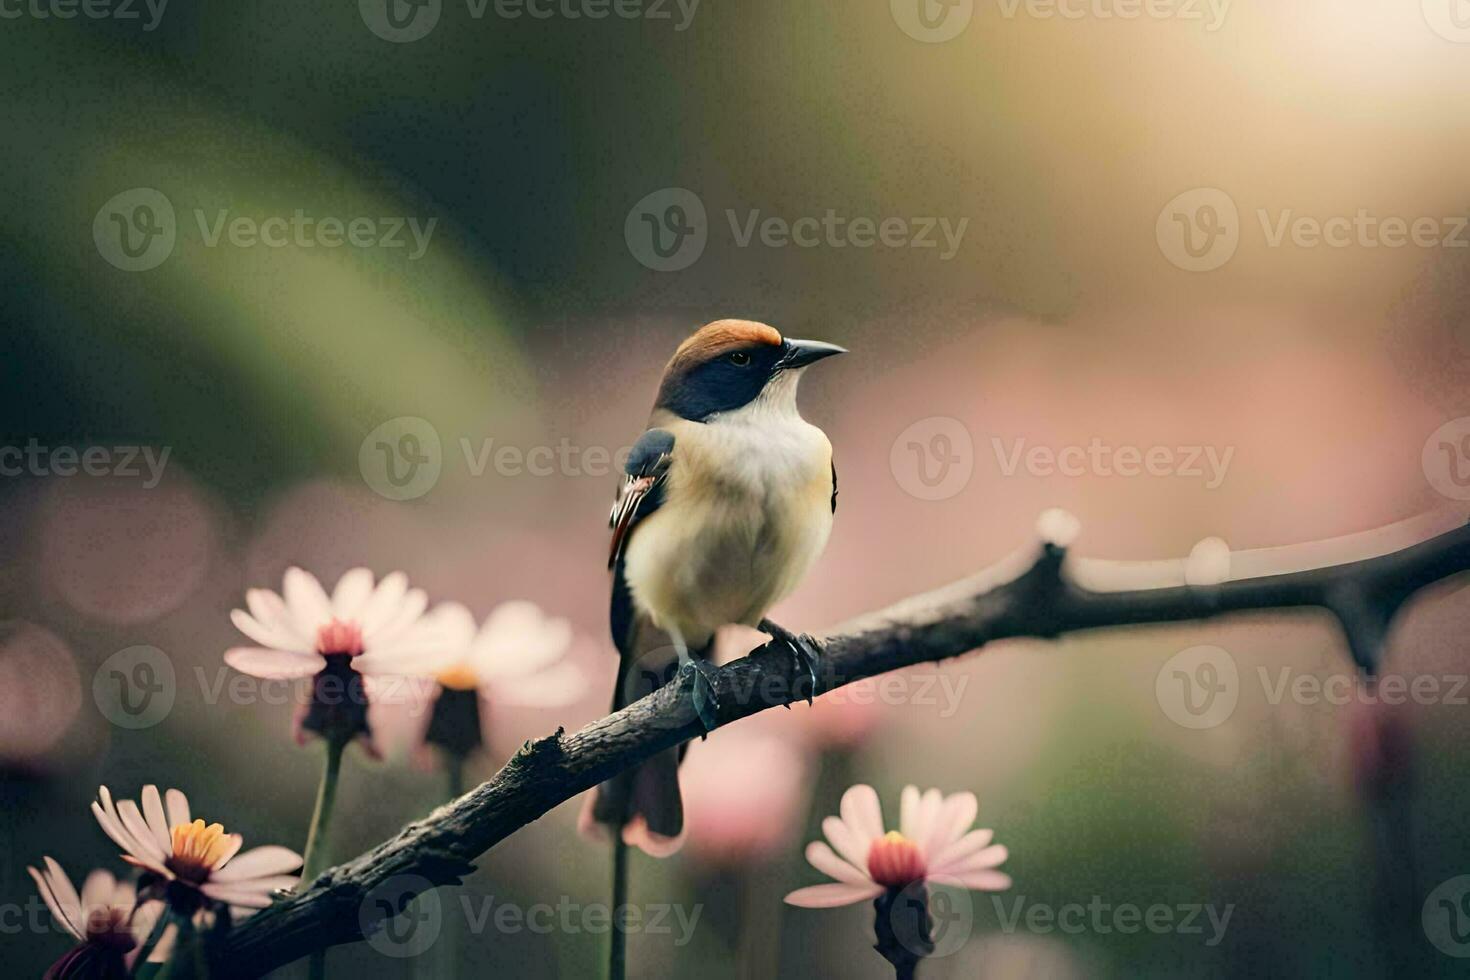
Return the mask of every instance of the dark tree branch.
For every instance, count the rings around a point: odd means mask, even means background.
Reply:
[[[1052,638],[1081,630],[1206,619],[1234,612],[1301,607],[1326,608],[1343,623],[1354,658],[1368,674],[1376,669],[1387,625],[1403,602],[1424,587],[1470,569],[1470,528],[1461,526],[1400,550],[1376,555],[1368,545],[1374,534],[1339,540],[1336,552],[1367,555],[1320,568],[1293,567],[1306,554],[1321,555],[1321,545],[1241,555],[1271,555],[1273,573],[1228,581],[1228,571],[1204,572],[1205,584],[1167,584],[1103,591],[1096,580],[1138,580],[1124,564],[1077,560],[1074,574],[1064,574],[1065,547],[1076,522],[1052,511],[1040,523],[1044,543],[1013,555],[984,573],[866,615],[821,640],[823,654],[818,693],[901,668],[956,657],[1003,638]],[[299,892],[237,926],[228,938],[218,968],[235,976],[257,976],[318,949],[356,940],[375,927],[379,897],[395,903],[423,888],[459,883],[483,853],[530,822],[623,769],[702,733],[683,679],[573,733],[562,732],[528,743],[492,779],[348,863],[329,869]],[[793,658],[769,643],[718,672],[719,724],[723,725],[793,700]],[[1179,561],[1149,566],[1158,581],[1202,581],[1199,569]]]

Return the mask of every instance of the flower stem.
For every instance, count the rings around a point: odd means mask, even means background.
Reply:
[[[157,919],[145,940],[134,961],[132,976],[138,976],[146,966],[149,958],[168,926],[173,920],[173,913],[166,905],[159,914]]]
[[[327,865],[329,831],[328,827],[334,805],[342,757],[347,741],[339,737],[327,737],[326,742],[326,753],[324,769],[307,838],[301,881],[303,887],[308,886]]]
[[[445,751],[444,756],[448,798],[452,801],[465,793],[465,781],[464,774],[466,758],[463,754]]]
[[[627,903],[628,881],[628,848],[621,836],[621,827],[614,828],[612,910],[614,920],[610,935],[609,955],[607,976],[608,980],[624,980],[626,972],[626,932],[619,928],[616,920],[617,910]]]
[[[913,883],[903,888],[890,888],[874,901],[876,942],[873,948],[893,966],[896,980],[913,980],[920,961],[933,952],[932,923],[928,909],[928,891],[923,881]]]

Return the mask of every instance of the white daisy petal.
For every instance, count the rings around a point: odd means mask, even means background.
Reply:
[[[301,652],[310,652],[306,644],[292,633],[282,629],[265,626],[243,610],[235,609],[231,611],[231,620],[238,630],[252,640],[268,648]]]
[[[137,846],[118,819],[104,810],[97,802],[92,802],[91,808],[99,824],[106,834],[125,852],[132,852],[137,850]]]
[[[198,889],[208,897],[231,905],[246,908],[263,909],[272,904],[273,899],[268,891],[259,891],[207,882]]]
[[[486,620],[473,643],[473,655],[482,671],[489,677],[519,677],[537,672],[553,664],[565,654],[571,643],[573,631],[567,620],[547,617],[538,606],[526,600],[514,600],[498,606]]]
[[[106,907],[113,904],[123,904],[117,902],[117,895],[121,891],[113,875],[104,869],[96,869],[89,873],[80,892],[80,903],[84,920],[93,909]]]
[[[345,622],[356,619],[365,603],[373,591],[373,574],[368,568],[358,567],[348,571],[338,581],[331,598],[331,605],[335,618]]]
[[[60,902],[53,888],[49,871],[44,874],[33,867],[28,866],[27,871],[32,877],[38,891],[51,914],[62,927],[75,938],[79,940],[84,939],[85,918],[80,905],[68,908]]]
[[[375,632],[394,617],[408,590],[407,577],[401,572],[396,571],[387,575],[380,581],[370,597],[366,600],[359,613],[359,623],[365,637]]]
[[[975,872],[991,869],[1003,864],[1008,858],[1008,850],[1005,845],[995,844],[984,848],[964,859],[954,863],[946,869],[946,873],[959,877]]]
[[[824,834],[833,847],[843,858],[856,867],[866,869],[868,853],[872,841],[861,837],[840,818],[830,816],[823,819],[822,826]]]
[[[153,836],[146,821],[135,802],[131,800],[122,800],[117,803],[117,812],[123,825],[139,849],[134,851],[134,856],[145,858],[159,862],[166,860],[168,853]]]
[[[168,820],[170,827],[191,823],[190,809],[186,795],[180,790],[169,788],[165,794],[165,798]]]
[[[574,703],[587,692],[589,685],[587,677],[582,669],[572,663],[560,663],[531,676],[501,679],[494,682],[494,693],[497,703],[516,706],[543,709],[560,707]]]
[[[170,828],[165,815],[160,794],[156,786],[150,784],[144,786],[141,794],[142,810],[147,826],[166,855],[171,851],[172,843]]]
[[[800,907],[813,908],[829,908],[858,903],[875,897],[883,892],[883,887],[876,884],[865,886],[842,883],[834,883],[807,887],[789,893],[784,899],[786,903]]]
[[[225,845],[220,855],[216,860],[212,870],[223,869],[240,850],[243,843],[242,834],[226,834],[224,838]]]
[[[265,679],[293,679],[311,676],[322,670],[326,662],[319,654],[253,647],[238,647],[226,651],[224,658],[227,664],[242,673]]]
[[[882,837],[884,833],[881,806],[877,793],[870,785],[858,784],[849,788],[844,794],[840,802],[839,811],[845,823],[858,834],[870,841]]]
[[[273,591],[264,589],[249,589],[246,593],[247,605],[253,618],[265,629],[290,638],[290,643],[280,648],[310,652],[314,650],[314,634],[301,632],[296,625],[284,600]]]
[[[868,875],[840,857],[825,843],[818,841],[809,843],[804,854],[809,863],[815,868],[840,882],[852,884],[866,884],[872,881]]]
[[[961,887],[972,890],[987,891],[1001,891],[1009,889],[1013,883],[1010,876],[1002,872],[994,870],[982,870],[954,876]]]
[[[411,589],[403,596],[389,618],[371,632],[371,642],[376,649],[392,646],[411,633],[420,622],[428,605],[427,593],[420,589]],[[365,630],[364,637],[365,644],[369,642],[369,635]]]
[[[314,638],[317,631],[332,620],[332,608],[330,600],[315,576],[297,567],[291,567],[285,572],[283,588],[285,602],[298,632],[305,637]]]
[[[994,836],[993,830],[983,828],[971,831],[955,842],[939,851],[930,862],[931,869],[938,871],[957,864],[990,843]]]
[[[926,854],[937,854],[960,838],[972,825],[978,811],[978,801],[974,793],[958,792],[945,799],[927,840],[919,841]]]
[[[939,789],[930,789],[922,794],[916,813],[914,824],[914,835],[911,839],[920,843],[929,838],[943,805],[943,797]]]
[[[302,856],[287,848],[276,845],[264,845],[241,853],[226,865],[222,865],[209,876],[213,882],[240,882],[247,879],[280,874],[298,869],[302,863]]]
[[[913,785],[908,785],[903,788],[901,795],[900,820],[900,833],[911,840],[916,840],[915,824],[917,819],[920,801],[920,793],[917,787]]]

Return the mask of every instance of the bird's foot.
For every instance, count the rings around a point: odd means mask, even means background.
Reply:
[[[701,739],[707,738],[707,733],[718,726],[719,701],[716,691],[716,679],[719,673],[718,667],[701,658],[696,657],[685,661],[680,669],[681,673],[693,674],[693,687],[692,698],[695,710],[705,731]]]
[[[793,656],[796,677],[793,694],[800,698],[803,686],[805,687],[805,699],[810,705],[813,701],[818,679],[818,671],[822,654],[818,642],[809,634],[796,634],[768,620],[763,620],[759,627],[776,641],[786,646]]]

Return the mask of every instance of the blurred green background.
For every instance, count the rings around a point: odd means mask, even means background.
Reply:
[[[163,480],[30,474],[0,477],[0,794],[0,902],[35,904],[25,866],[51,853],[77,878],[116,859],[86,808],[100,782],[129,798],[147,781],[176,786],[250,843],[302,844],[320,761],[288,739],[289,708],[210,698],[246,587],[275,587],[291,563],[331,580],[351,566],[404,570],[435,599],[461,599],[479,614],[518,596],[574,621],[594,691],[562,712],[492,712],[499,737],[475,773],[485,777],[525,738],[598,718],[613,678],[606,633],[605,516],[614,481],[584,453],[628,446],[641,431],[663,361],[689,329],[722,316],[746,316],[853,349],[804,384],[803,409],[834,441],[843,502],[828,554],[773,619],[811,630],[978,569],[1028,542],[1037,513],[1061,505],[1082,519],[1078,553],[1133,560],[1178,557],[1212,534],[1243,550],[1339,536],[1448,506],[1423,453],[1432,432],[1470,411],[1470,282],[1463,245],[1271,244],[1281,216],[1455,219],[1465,213],[1470,53],[1413,3],[1237,0],[1217,27],[1185,16],[1039,16],[1003,3],[959,4],[968,26],[941,44],[915,39],[901,0],[702,0],[690,18],[507,18],[446,0],[427,35],[398,44],[369,29],[382,4],[168,4],[159,20],[37,16],[29,3],[0,7],[0,155],[9,190],[0,199],[0,444],[168,448]],[[803,754],[803,790],[770,854],[730,862],[708,853],[634,863],[634,899],[704,909],[691,942],[632,936],[635,976],[884,976],[867,909],[785,910],[781,894],[819,879],[799,853],[850,782],[872,781],[892,814],[904,783],[976,791],[1017,885],[1002,902],[1234,905],[1226,936],[1011,929],[983,894],[955,952],[925,965],[929,977],[1383,976],[1368,828],[1353,782],[1347,707],[1268,698],[1257,668],[1325,678],[1351,671],[1336,625],[1318,616],[1275,616],[1004,645],[936,670],[965,683],[957,702],[885,704],[840,738],[812,739],[804,707],[760,723]],[[1413,860],[1421,893],[1468,870],[1463,704],[1405,705],[1415,744]],[[576,837],[571,803],[489,853],[464,894],[521,904],[607,901],[604,852]],[[441,801],[442,779],[396,758],[378,765],[353,752],[342,784],[338,856],[358,853]],[[1087,445],[1231,448],[1224,480],[1007,471],[1001,447]],[[967,221],[957,249],[743,245],[731,222],[826,215]],[[599,967],[603,936],[490,931],[454,943],[462,975],[587,976]],[[1240,705],[1216,728],[1189,731],[1161,711],[1154,680],[1171,656],[1199,643],[1223,646],[1241,667]],[[177,698],[166,719],[136,732],[109,724],[93,700],[93,676],[109,655],[138,644],[163,650],[177,671]],[[1453,679],[1463,674],[1470,595],[1449,585],[1412,607],[1391,639],[1388,671]],[[706,211],[707,245],[692,265],[662,273],[624,236],[640,202],[671,187],[692,190]],[[1238,249],[1211,271],[1183,270],[1161,230],[1170,200],[1197,187],[1222,190],[1237,210]],[[220,215],[257,224],[300,211],[316,219],[404,219],[403,247],[246,244],[210,234]],[[413,500],[388,500],[362,460],[370,433],[402,416],[425,420],[440,440],[438,481]],[[93,232],[136,187],[159,191],[175,213],[174,245],[152,269],[119,269]],[[904,466],[905,432],[957,419],[971,475],[938,500]],[[332,953],[333,970],[376,976],[443,975],[444,962],[392,959],[363,944]],[[4,961],[18,975],[35,975],[67,948],[60,934],[6,933]],[[577,448],[548,475],[476,460],[487,446]],[[1430,969],[1460,976],[1463,961],[1430,949]],[[419,255],[406,220],[433,231]]]

